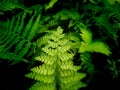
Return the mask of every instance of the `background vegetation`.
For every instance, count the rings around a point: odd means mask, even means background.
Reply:
[[[35,90],[70,90],[68,87],[71,86],[76,86],[71,89],[72,90],[97,90],[113,88],[115,90],[120,90],[119,84],[120,78],[119,76],[120,72],[120,46],[119,48],[120,42],[119,43],[120,37],[120,1],[118,0],[0,0],[0,80],[1,84],[0,86],[0,90],[28,90],[26,89]],[[56,80],[53,80],[51,84],[55,84],[55,87],[48,86],[47,88],[41,87],[43,89],[36,89],[36,81],[41,82],[37,84],[43,86],[47,84],[45,83],[51,82],[51,79],[46,79],[45,75],[49,75],[53,76]],[[50,63],[51,57],[54,58],[59,57],[55,61]],[[64,72],[63,76],[69,77],[68,79],[63,79],[61,73]],[[77,86],[68,82],[75,82]],[[51,73],[54,67],[55,68],[54,73]],[[70,76],[74,75],[76,77],[70,77]],[[66,86],[62,87],[66,82]],[[55,50],[58,50],[57,53],[55,53]],[[73,73],[68,72],[71,70]],[[64,70],[70,70],[67,72]],[[38,77],[40,73],[41,77]]]

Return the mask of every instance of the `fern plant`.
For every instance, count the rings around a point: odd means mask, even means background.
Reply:
[[[82,40],[79,46],[80,60],[82,61],[81,65],[84,67],[82,68],[86,70],[89,75],[90,73],[90,78],[92,78],[94,74],[95,68],[94,70],[94,65],[92,63],[91,56],[92,58],[91,53],[93,53],[94,52],[103,54],[107,56],[109,56],[111,53],[110,49],[106,43],[99,40],[93,40],[92,37],[93,36],[91,30],[90,30],[82,23],[80,23],[80,27],[77,28],[79,28],[81,33],[80,34]]]
[[[96,52],[101,53],[106,55],[110,55],[111,52],[110,51],[108,45],[105,44],[105,43],[98,40],[94,41],[92,39],[92,33],[89,29],[85,28],[80,28],[81,34],[80,35],[83,41],[81,43],[80,47],[79,52],[83,53],[88,52]]]
[[[30,70],[32,71],[25,76],[34,80],[37,82],[29,89],[32,90],[78,90],[78,89],[86,86],[87,84],[83,83],[82,80],[86,75],[86,73],[81,73],[83,68],[83,71],[87,69],[87,73],[92,76],[94,73],[94,64],[92,63],[91,52],[101,53],[108,56],[111,54],[109,47],[106,43],[99,40],[94,40],[93,37],[94,31],[89,29],[94,26],[100,29],[95,30],[99,32],[105,32],[117,42],[117,32],[119,28],[117,24],[119,24],[119,11],[116,15],[116,13],[119,9],[113,9],[111,10],[111,6],[107,7],[102,7],[98,5],[104,1],[96,0],[90,0],[76,1],[76,3],[72,3],[72,0],[71,0],[69,5],[68,2],[70,1],[65,1],[66,3],[64,5],[60,4],[65,2],[58,0],[50,0],[49,4],[42,5],[36,4],[31,7],[27,8],[23,5],[19,4],[18,0],[2,0],[0,4],[0,14],[4,14],[6,11],[10,11],[18,8],[23,10],[24,12],[22,12],[16,16],[13,16],[11,20],[3,21],[0,22],[0,58],[5,59],[9,59],[7,60],[12,61],[15,63],[22,61],[28,61],[31,57],[28,56],[32,55],[36,55],[35,60],[39,62],[40,65],[35,67]],[[111,28],[112,24],[108,21],[112,17],[117,18],[116,27]],[[76,60],[76,54],[80,55],[79,67],[74,65]],[[55,4],[59,6],[64,7],[59,11],[55,11],[53,14]],[[41,16],[41,11],[44,5],[44,12]],[[104,14],[107,10],[107,12],[111,11],[111,13]],[[50,30],[57,27],[57,30]],[[89,10],[93,12],[89,14]],[[33,13],[29,15],[26,13]],[[79,5],[82,3],[84,5]],[[82,22],[86,25],[80,23]],[[28,15],[30,18],[29,21]],[[66,9],[66,7],[70,9]],[[102,13],[99,15],[97,14]],[[64,28],[64,32],[63,29],[61,29]]]
[[[32,72],[27,74],[26,77],[37,80],[36,81],[36,83],[29,89],[32,90],[58,90],[56,89],[63,90],[78,90],[78,89],[86,86],[86,84],[81,81],[80,80],[84,78],[87,75],[84,73],[80,73],[76,72],[80,69],[80,66],[74,66],[72,61],[75,54],[76,53],[74,49],[73,50],[74,44],[71,40],[70,40],[67,38],[65,34],[63,34],[63,29],[59,26],[57,29],[57,31],[51,31],[46,35],[42,37],[43,38],[38,41],[38,45],[39,47],[39,43],[46,41],[43,45],[43,46],[39,52],[39,55],[35,57],[35,60],[37,60],[43,63],[43,64],[38,66],[31,69]],[[40,45],[41,47],[41,44]]]
[[[0,58],[4,59],[13,60],[13,62],[26,61],[26,59],[24,59],[24,56],[28,54],[30,47],[33,46],[32,40],[34,37],[36,33],[39,28],[39,25],[40,15],[35,15],[37,14],[32,15],[31,19],[29,20],[27,24],[25,24],[25,20],[27,15],[25,12],[22,16],[14,17],[13,17],[11,21],[9,20],[5,21],[1,21],[0,23],[2,24],[0,24],[1,32],[2,32],[0,36],[0,48],[1,46],[0,54]]]
[[[81,14],[83,15],[82,19],[82,23],[83,21],[86,25],[90,25],[89,26],[94,33],[98,34],[97,37],[100,36],[101,39],[106,41],[107,40],[109,39],[110,41],[110,39],[114,41],[116,44],[117,46],[118,44],[118,40],[116,40],[120,37],[118,36],[119,30],[119,19],[120,21],[119,16],[120,16],[119,13],[120,6],[118,1],[120,0],[108,0],[104,1],[100,0],[96,0],[96,4],[90,3],[86,3],[81,6],[79,10],[80,12],[80,16]],[[113,2],[113,4],[110,4],[110,2]]]

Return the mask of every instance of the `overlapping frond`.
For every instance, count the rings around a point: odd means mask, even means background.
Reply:
[[[77,90],[82,87],[84,87],[87,85],[79,80],[83,79],[86,75],[85,73],[80,73],[76,72],[82,67],[78,66],[74,66],[73,63],[73,56],[76,54],[70,50],[73,48],[74,42],[72,46],[72,41],[71,41],[65,37],[66,35],[67,34],[63,34],[63,29],[59,26],[57,29],[57,31],[52,31],[45,35],[45,39],[47,37],[46,41],[40,52],[38,56],[35,57],[35,59],[41,62],[43,62],[43,64],[38,66],[31,69],[32,72],[28,73],[26,76],[30,78],[35,79],[37,82],[29,89],[32,90],[58,90],[56,89],[63,90]],[[42,41],[40,39],[38,42],[39,45],[39,41],[41,42]],[[43,37],[42,40],[44,37],[43,35]],[[47,88],[46,86],[47,84]],[[41,44],[40,45],[41,47]]]
[[[34,37],[36,33],[39,28],[39,25],[40,15],[38,15],[34,14],[30,19],[26,25],[25,21],[26,17],[27,16],[25,12],[22,16],[18,17],[13,17],[12,20],[8,20],[3,22],[0,22],[1,23],[0,25],[0,29],[2,33],[1,32],[0,39],[0,44],[1,48],[0,53],[0,58],[6,59],[13,60],[16,62],[18,62],[24,60],[24,57],[28,52],[32,44],[32,40]]]
[[[101,53],[106,55],[110,55],[111,53],[109,48],[108,45],[103,42],[98,40],[94,41],[92,39],[92,32],[89,30],[82,28],[81,28],[80,32],[81,30],[81,34],[80,34],[82,38],[83,41],[81,43],[81,47],[80,45],[79,52],[81,53],[90,52],[94,52]]]

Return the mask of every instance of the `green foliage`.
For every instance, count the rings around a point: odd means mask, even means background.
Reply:
[[[87,53],[84,53],[80,54],[80,59],[82,62],[81,61],[82,70],[88,73],[89,78],[88,78],[87,82],[90,82],[92,78],[93,78],[95,73],[96,73],[95,66],[93,63],[92,57],[91,53],[85,52]]]
[[[46,10],[52,8],[57,1],[58,0],[50,0],[49,4],[44,6],[46,7],[45,8]]]
[[[98,40],[94,41],[92,39],[92,33],[89,29],[88,31],[87,28],[82,28],[80,29],[81,33],[82,34],[80,34],[83,41],[81,43],[79,50],[80,53],[91,52],[95,52],[102,53],[106,55],[110,55],[111,53],[109,48],[105,43]]]
[[[35,80],[36,82],[29,90],[78,90],[78,89],[86,86],[86,84],[82,82],[82,79],[86,77],[86,73],[90,75],[90,81],[94,75],[96,71],[95,66],[93,62],[92,57],[97,58],[96,56],[92,56],[92,54],[103,54],[107,56],[111,55],[113,49],[117,48],[111,44],[114,42],[111,41],[115,41],[116,45],[119,46],[119,42],[120,12],[120,7],[119,0],[105,0],[107,1],[99,0],[76,0],[75,2],[72,0],[21,0],[23,1],[17,0],[0,0],[0,13],[1,19],[5,15],[8,17],[7,13],[11,12],[12,16],[6,20],[1,20],[0,23],[0,59],[4,60],[13,61],[13,63],[17,63],[21,61],[29,62],[32,58],[32,62],[27,63],[31,65],[35,64],[36,66],[37,67],[31,68],[31,72],[26,75],[26,77],[30,78]],[[119,76],[119,71],[116,65],[119,62],[113,61],[108,60],[107,69],[112,73],[114,78]],[[26,5],[29,3],[31,5]],[[37,62],[37,66],[35,63]]]
[[[17,0],[1,0],[0,3],[0,14],[4,14],[5,11],[9,11],[15,9],[21,9],[25,11],[26,12],[30,12],[28,13],[32,12],[23,5],[24,4],[19,3],[19,1]]]
[[[92,40],[92,36],[93,36],[91,31],[85,26],[83,25],[85,24],[81,24],[80,31],[81,32],[80,35],[82,40],[79,46],[79,53],[81,53],[80,58],[80,60],[82,61],[81,64],[82,68],[83,66],[83,70],[85,70],[90,76],[89,80],[92,78],[95,72],[95,69],[93,64],[92,63],[91,56],[92,58],[91,53],[93,53],[94,52],[103,54],[109,56],[111,53],[110,49],[107,44],[101,41],[97,40]]]
[[[56,19],[60,18],[60,20],[67,20],[71,19],[75,20],[79,20],[80,16],[78,12],[71,10],[64,10],[66,9],[62,10],[55,15],[54,18]]]
[[[76,72],[80,69],[80,66],[74,66],[73,63],[73,57],[75,54],[75,53],[72,48],[74,47],[74,43],[71,42],[71,40],[67,39],[66,34],[62,34],[63,30],[60,26],[57,29],[57,31],[52,31],[48,33],[45,37],[43,35],[44,40],[47,40],[45,44],[44,42],[44,47],[41,48],[41,51],[39,51],[39,55],[34,58],[44,64],[38,66],[31,69],[32,72],[26,75],[28,77],[36,80],[37,82],[29,89],[32,90],[57,90],[55,89],[64,90],[78,90],[78,89],[86,86],[87,85],[79,80],[83,79],[86,75],[85,73],[80,73]],[[41,40],[39,40],[38,42],[41,42]],[[38,44],[39,47],[39,43]]]
[[[105,39],[106,38],[110,38],[114,40],[117,46],[118,44],[118,40],[117,42],[118,37],[119,27],[118,23],[120,19],[119,17],[120,15],[119,11],[120,7],[118,6],[120,6],[117,2],[119,1],[114,0],[110,0],[102,1],[98,0],[97,4],[94,5],[90,3],[85,5],[84,5],[82,9],[84,9],[87,13],[86,13],[84,17],[89,17],[86,19],[90,18],[89,19],[88,23],[92,24],[90,25],[96,27],[97,30],[95,31],[100,31],[97,33],[101,35],[101,38]],[[91,12],[91,14],[88,13],[90,10]],[[105,36],[103,38],[103,35],[107,35]],[[90,22],[93,21],[92,23]]]
[[[119,76],[120,70],[118,68],[117,63],[119,63],[120,61],[118,60],[119,61],[111,60],[108,59],[107,61],[108,63],[106,67],[105,68],[109,70],[112,75],[113,80],[114,78],[118,78]]]
[[[18,17],[13,17],[12,20],[8,20],[4,22],[1,22],[0,26],[2,34],[1,33],[0,42],[0,48],[1,46],[0,54],[0,58],[11,60],[15,60],[13,62],[25,61],[24,56],[27,55],[32,44],[32,40],[34,37],[36,33],[39,28],[39,25],[40,15],[35,15],[34,13],[26,25],[25,23],[26,15],[28,14],[24,13],[22,16]]]

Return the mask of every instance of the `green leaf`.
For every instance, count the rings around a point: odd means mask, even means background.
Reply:
[[[52,8],[53,6],[57,1],[58,0],[51,0],[48,5],[45,6],[45,8],[46,10]]]
[[[83,28],[80,29],[81,33],[80,35],[81,35],[83,41],[88,44],[92,41],[92,34],[90,30]]]
[[[107,46],[104,42],[98,41],[93,41],[93,42],[89,44],[89,51],[94,52],[102,53],[106,55],[110,55],[111,53],[109,48],[108,45]]]

